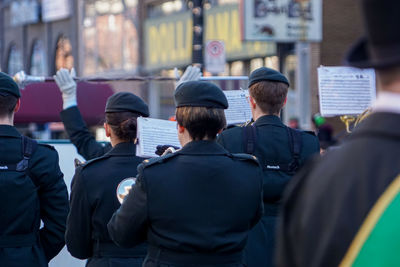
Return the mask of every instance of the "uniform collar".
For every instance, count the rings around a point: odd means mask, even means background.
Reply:
[[[179,154],[198,155],[227,155],[230,153],[227,151],[215,141],[203,140],[200,141],[192,141],[186,144],[182,149],[178,151]]]
[[[21,135],[14,126],[8,125],[0,125],[0,136],[17,137],[21,137]]]
[[[400,113],[384,112],[374,112],[357,126],[356,130],[352,133],[351,137],[356,137],[364,135],[374,135],[390,137],[398,139],[400,136]]]
[[[132,142],[123,142],[114,146],[112,150],[111,150],[105,155],[111,155],[128,156],[135,156],[136,154],[136,145]]]
[[[254,122],[255,126],[268,125],[274,125],[283,127],[284,125],[279,117],[274,115],[265,115],[260,117]]]

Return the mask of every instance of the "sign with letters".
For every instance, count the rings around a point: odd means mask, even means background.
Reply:
[[[67,18],[71,15],[71,4],[69,0],[42,0],[42,18],[44,22],[47,22],[59,20]]]
[[[176,15],[172,15],[160,18],[150,18],[145,21],[144,30],[145,46],[145,65],[148,70],[158,70],[164,68],[170,68],[184,66],[191,64],[192,54],[192,42],[193,30],[192,13],[190,11]],[[241,29],[239,7],[237,4],[226,4],[228,5],[218,6],[205,11],[204,24],[204,41],[216,40],[223,41],[225,45],[226,58],[228,61],[239,60],[257,57],[262,57],[276,55],[276,44],[268,42],[243,42],[241,39]]]
[[[322,0],[242,0],[242,19],[244,27],[244,40],[263,40],[281,42],[286,42],[309,41],[318,42],[322,40]]]

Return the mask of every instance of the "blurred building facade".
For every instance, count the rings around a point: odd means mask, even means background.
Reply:
[[[32,75],[53,75],[60,67],[75,68],[79,76],[105,76],[154,75],[171,76],[174,67],[181,69],[191,63],[193,25],[190,8],[192,1],[182,0],[0,0],[0,69],[12,75],[21,69]],[[291,83],[287,108],[284,117],[286,121],[291,117],[303,116],[303,121],[318,111],[318,92],[316,68],[321,65],[340,65],[344,53],[348,47],[362,32],[360,15],[355,1],[338,0],[334,1],[323,1],[323,41],[319,43],[312,43],[307,46],[309,59],[310,87],[306,91],[298,90],[299,54],[294,43],[280,44],[269,42],[246,42],[241,39],[240,0],[206,0],[204,14],[204,40],[224,40],[227,56],[225,71],[219,75],[247,75],[256,68],[263,66],[279,69],[287,75]],[[143,87],[141,95],[153,105],[164,105],[168,108],[152,107],[155,114],[160,114],[164,117],[171,112],[173,85],[168,85],[166,90],[155,87],[156,95]],[[303,101],[310,107],[305,111],[302,105]]]

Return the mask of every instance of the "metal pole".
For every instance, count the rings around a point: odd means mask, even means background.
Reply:
[[[193,0],[192,15],[193,13],[193,39],[192,60],[192,64],[197,66],[203,69],[203,35],[204,31],[203,27],[204,25],[204,17],[203,0]]]

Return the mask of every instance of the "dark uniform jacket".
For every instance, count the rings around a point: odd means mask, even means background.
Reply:
[[[89,131],[87,127],[77,106],[74,106],[64,110],[60,113],[62,121],[69,136],[71,142],[75,145],[77,149],[79,154],[83,156],[87,160],[89,160],[103,155],[112,149],[111,144],[109,143],[103,144],[96,141],[94,137]]]
[[[63,179],[63,175],[58,164],[58,154],[52,147],[45,145],[38,145],[29,161],[28,173],[29,177],[25,176],[29,181],[24,180],[16,181],[14,186],[5,188],[5,181],[8,175],[16,175],[10,172],[0,171],[0,266],[10,267],[17,266],[43,267],[48,265],[49,261],[58,254],[65,244],[64,238],[66,218],[68,213],[68,195],[66,186]],[[0,125],[0,164],[3,166],[17,163],[23,159],[21,136],[15,128],[7,125]],[[41,220],[44,225],[39,231]]]
[[[304,266],[311,267],[322,266],[326,267],[339,265],[369,211],[388,186],[400,173],[400,114],[386,113],[375,113],[362,122],[354,132],[340,148],[330,151],[320,159],[307,165],[293,180],[285,194],[282,217],[278,229],[277,260],[279,266]]]
[[[72,182],[70,203],[71,209],[67,222],[66,242],[68,250],[72,256],[82,259],[89,258],[88,266],[141,266],[143,259],[146,254],[146,248],[144,244],[141,244],[132,249],[123,249],[114,244],[110,239],[106,225],[114,212],[119,208],[120,204],[117,198],[116,190],[120,182],[125,179],[135,177],[137,173],[137,165],[141,163],[143,159],[135,156],[135,145],[132,143],[120,143],[102,157],[89,161],[77,169]]]
[[[259,223],[250,233],[247,245],[245,251],[247,264],[251,267],[273,266],[273,250],[275,246],[275,230],[276,218],[280,201],[284,188],[293,175],[281,171],[271,170],[264,170],[263,192],[264,208],[265,208],[264,215]],[[279,117],[272,115],[261,116],[253,125],[256,127],[256,145],[254,154],[264,169],[266,164],[273,165],[288,163],[292,161],[293,157],[286,127],[281,121]],[[218,138],[218,142],[226,149],[232,153],[244,153],[245,149],[243,135],[243,127],[236,127],[223,131]],[[299,163],[301,167],[310,156],[319,152],[319,143],[316,136],[306,132],[301,132],[302,144]]]
[[[147,237],[149,245],[148,257],[145,262],[144,266],[165,266],[160,264],[170,264],[167,266],[242,266],[242,251],[245,245],[249,229],[257,223],[262,215],[262,180],[259,166],[256,160],[248,155],[232,155],[214,141],[192,141],[184,146],[180,151],[155,159],[147,160],[138,167],[137,183],[130,192],[122,206],[113,216],[108,225],[110,235],[117,244],[128,247],[138,244]]]

